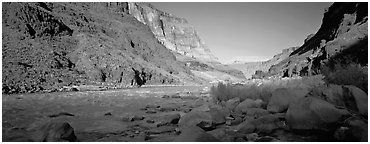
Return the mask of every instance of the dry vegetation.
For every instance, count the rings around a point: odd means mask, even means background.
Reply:
[[[278,79],[260,80],[259,82],[255,82],[243,85],[241,84],[229,84],[220,83],[216,86],[212,86],[210,92],[212,97],[215,102],[226,101],[233,98],[238,97],[243,101],[248,98],[251,99],[260,99],[267,103],[268,103],[271,97],[272,93],[275,89],[284,87],[291,88],[304,88],[311,89],[317,86],[324,84],[322,75],[319,75],[311,77],[294,78],[290,79],[286,78],[282,79]]]
[[[325,75],[325,79],[324,79],[326,83],[329,83],[341,85],[353,85],[363,90],[367,93],[368,89],[368,72],[367,67],[362,66],[358,64],[357,64],[342,65],[338,63],[331,66],[324,67],[322,71],[323,75]]]

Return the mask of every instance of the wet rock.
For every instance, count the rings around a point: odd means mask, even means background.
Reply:
[[[145,113],[152,114],[154,114],[158,112],[154,109],[147,109]]]
[[[49,117],[53,118],[61,116],[74,116],[76,115],[66,112],[59,112],[61,113],[49,115]]]
[[[191,127],[187,127],[181,131],[181,134],[175,138],[174,142],[218,142],[221,140],[219,140],[210,134],[206,133],[205,131],[198,127],[194,126],[189,126]]]
[[[155,123],[155,121],[153,120],[146,120],[147,123]]]
[[[260,99],[255,100],[249,99],[245,99],[245,100],[236,106],[234,110],[236,111],[234,112],[241,113],[243,112],[241,111],[244,111],[249,108],[260,108],[262,107],[263,101]]]
[[[103,115],[105,116],[112,116],[112,113],[110,112],[108,112]]]
[[[159,127],[156,127],[146,131],[146,132],[148,135],[157,134],[168,133],[175,132],[175,127],[171,126],[163,126]]]
[[[178,93],[171,95],[170,98],[181,98],[180,94]]]
[[[212,117],[210,113],[196,110],[194,110],[190,112],[181,117],[179,122],[179,126],[182,128],[193,126],[198,126],[202,128],[202,129],[209,130],[213,128],[214,130],[215,126],[215,125],[212,119]]]
[[[263,116],[257,119],[253,119],[249,121],[245,121],[236,127],[237,131],[241,133],[248,134],[255,132],[264,133],[270,133],[274,130],[280,128],[285,128],[284,115],[285,114],[279,113],[277,114],[271,114]]]
[[[163,98],[167,99],[171,97],[168,95],[163,95],[162,98]]]
[[[168,112],[175,111],[178,109],[174,107],[162,107],[158,110],[161,112]]]
[[[178,114],[171,114],[165,115],[160,117],[156,124],[157,127],[164,126],[164,125],[177,124],[179,122],[181,115],[177,113]]]
[[[127,122],[139,121],[145,119],[145,117],[144,116],[132,115],[127,115],[129,116],[124,116],[122,119],[122,121]]]
[[[74,130],[68,123],[64,122],[52,122],[44,125],[34,133],[32,134],[32,138],[34,141],[41,142],[60,142],[67,141],[72,142],[77,141],[77,137],[75,135]]]
[[[331,131],[349,114],[347,110],[337,108],[333,105],[327,102],[317,98],[311,97],[302,97],[294,101],[290,104],[287,112],[285,117],[288,125],[290,129],[309,130],[327,130]]]
[[[306,95],[309,91],[304,89],[286,88],[278,88],[280,89],[276,89],[273,93],[272,91],[272,96],[267,106],[267,109],[269,112],[276,113],[282,112],[287,110],[290,103],[296,99],[298,97],[302,97]]]
[[[146,107],[144,108],[149,109],[153,109],[160,108],[160,106],[158,105],[146,105]]]

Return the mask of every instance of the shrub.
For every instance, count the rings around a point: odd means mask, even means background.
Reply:
[[[288,78],[282,79],[278,78],[274,79],[266,79],[254,81],[249,81],[249,83],[244,85],[236,84],[226,84],[220,83],[216,86],[212,86],[210,93],[213,98],[214,102],[226,101],[233,98],[238,97],[243,101],[248,98],[251,99],[260,99],[267,103],[268,103],[272,95],[272,92],[278,88],[301,88],[310,90],[316,86],[324,84],[322,75],[317,75],[317,76],[297,78]]]
[[[325,77],[324,79],[326,83],[329,83],[341,85],[353,85],[363,90],[367,93],[368,89],[368,82],[367,67],[362,66],[358,64],[351,64],[345,65],[337,63],[332,66],[326,66],[322,68],[322,72]]]
[[[228,84],[218,83],[218,85],[216,86],[212,86],[211,89],[211,95],[216,102],[225,101],[237,97],[239,97],[241,100],[242,101],[248,98],[251,99],[261,99],[266,102],[270,97],[270,93],[272,93],[266,90],[268,89],[262,89],[262,87],[259,87],[255,85],[240,85]]]

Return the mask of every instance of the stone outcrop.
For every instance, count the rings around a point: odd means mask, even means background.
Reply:
[[[59,89],[63,86],[100,84],[119,85],[130,85],[133,79],[140,85],[144,84],[178,84],[184,82],[196,83],[200,82],[182,62],[177,61],[173,53],[161,44],[155,37],[150,29],[128,13],[129,4],[125,3],[4,3],[2,12],[3,20],[3,66],[3,93],[35,92],[46,90]],[[136,76],[140,74],[140,79]]]
[[[329,64],[330,60],[334,61],[338,61],[342,63],[357,63],[363,65],[367,65],[367,51],[368,19],[367,10],[368,8],[367,3],[335,3],[326,9],[321,26],[315,35],[309,35],[305,40],[303,45],[289,55],[289,57],[274,65],[269,70],[269,75],[277,75],[285,77],[290,77],[296,75],[302,76],[320,73],[322,66]]]
[[[163,12],[155,8],[151,5],[147,3],[131,3],[131,1],[128,5],[128,10],[129,14],[133,15],[136,19],[144,24],[148,25],[150,29],[158,40],[167,48],[173,51],[189,57],[209,61],[215,61],[218,59],[212,55],[210,50],[202,40],[201,40],[196,31],[195,28],[189,25],[186,19],[178,17],[168,13]]]

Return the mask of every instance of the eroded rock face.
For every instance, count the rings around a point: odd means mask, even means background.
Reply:
[[[329,60],[339,61],[347,63],[350,62],[358,63],[362,65],[367,65],[367,37],[368,33],[367,10],[368,8],[367,3],[335,3],[326,9],[321,26],[317,33],[313,36],[311,35],[305,40],[304,44],[292,53],[291,53],[289,57],[274,65],[269,70],[269,75],[277,75],[287,77],[298,75],[302,76],[315,74],[319,73],[323,65],[331,63]]]
[[[141,82],[147,84],[176,84],[183,80],[188,81],[197,81],[189,69],[181,62],[177,61],[173,53],[161,44],[155,37],[150,29],[131,15],[128,11],[130,7],[127,3],[4,3],[3,8],[3,66],[3,93],[34,92],[53,89],[59,89],[63,86],[67,86],[85,84],[100,84],[129,85],[136,76],[134,69],[138,71],[142,74],[145,73],[146,77],[141,77]]]
[[[129,13],[135,17],[139,21],[149,26],[151,30],[157,39],[167,48],[186,56],[200,59],[210,61],[214,61],[218,59],[211,54],[210,50],[203,41],[202,42],[195,29],[195,28],[189,25],[186,19],[177,17],[173,15],[158,10],[149,4],[145,3],[128,3],[129,9]]]

